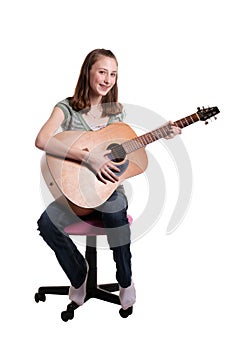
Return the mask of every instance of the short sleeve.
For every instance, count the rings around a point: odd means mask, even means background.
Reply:
[[[65,130],[69,129],[69,124],[70,126],[72,116],[72,112],[71,111],[67,100],[64,100],[59,102],[54,106],[57,107],[58,107],[63,111],[64,115],[64,119],[61,125],[62,129]]]

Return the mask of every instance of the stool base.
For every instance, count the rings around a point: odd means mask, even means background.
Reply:
[[[85,302],[92,298],[94,298],[108,302],[120,305],[120,300],[118,295],[114,294],[114,292],[119,291],[119,283],[97,284],[97,261],[96,240],[96,236],[93,237],[87,236],[87,241],[85,257],[88,263],[89,267],[86,289],[86,295]],[[47,294],[56,295],[68,295],[70,286],[41,286],[35,296],[35,300],[37,303],[41,301],[45,302]],[[67,305],[67,309],[61,313],[62,320],[66,322],[74,318],[74,311],[79,307],[76,303],[72,301]],[[132,314],[133,307],[131,307],[126,310],[120,309],[119,314],[120,312],[121,317],[125,318]]]

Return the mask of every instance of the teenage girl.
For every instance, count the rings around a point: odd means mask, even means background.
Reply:
[[[53,137],[58,131],[73,130],[94,131],[103,128],[112,123],[122,122],[125,116],[122,106],[118,101],[118,88],[117,84],[118,70],[117,59],[110,50],[97,49],[90,52],[85,59],[82,66],[76,88],[73,96],[65,99],[56,104],[49,118],[39,132],[35,142],[36,147],[51,154],[61,157],[68,157],[89,167],[103,183],[118,181],[117,173],[120,169],[107,158],[107,152],[89,152],[74,145],[67,149],[67,146]],[[54,251],[57,259],[70,281],[69,298],[81,306],[84,302],[86,291],[86,280],[88,267],[84,257],[79,251],[74,243],[64,231],[64,227],[78,219],[76,215],[68,205],[63,204],[59,201],[54,201],[45,210],[38,221],[38,230],[45,241]],[[127,199],[121,184],[103,205],[96,210],[96,215],[100,217],[107,232],[107,237],[110,248],[113,252],[113,257],[116,264],[116,278],[119,284],[119,296],[122,308],[127,309],[135,303],[136,297],[135,287],[132,278],[130,242],[130,228],[127,216]],[[180,129],[172,125],[170,138],[180,133]]]

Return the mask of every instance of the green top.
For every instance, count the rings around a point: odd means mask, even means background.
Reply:
[[[90,125],[86,122],[84,116],[83,118],[82,113],[76,111],[70,106],[68,98],[65,99],[56,104],[56,107],[59,107],[63,112],[65,117],[63,122],[61,125],[62,131],[71,130],[78,130],[91,131],[93,130]],[[122,122],[125,117],[125,113],[123,110],[122,113],[110,116],[107,125],[117,122]]]

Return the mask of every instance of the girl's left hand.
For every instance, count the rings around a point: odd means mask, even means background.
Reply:
[[[167,139],[171,139],[175,137],[177,135],[181,134],[182,130],[182,129],[174,125],[172,121],[169,121],[167,125],[169,125],[169,134],[165,137],[163,138]]]

